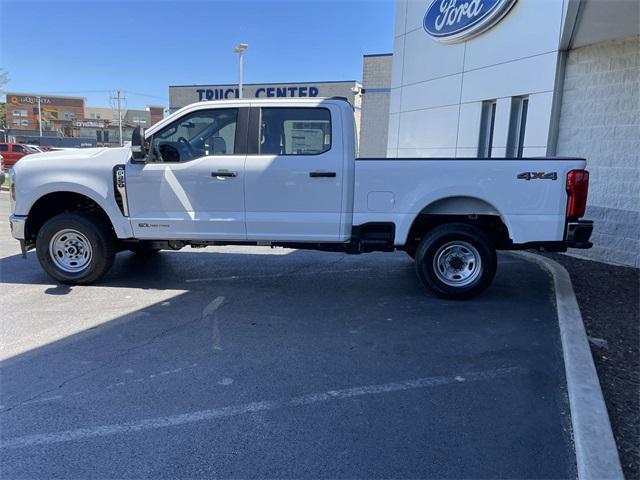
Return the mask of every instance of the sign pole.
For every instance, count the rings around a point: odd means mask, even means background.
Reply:
[[[239,54],[239,98],[243,99],[243,53],[242,50]]]
[[[41,102],[41,98],[40,96],[36,96],[38,106],[39,126],[39,136],[41,137],[43,136],[42,123],[42,119]]]
[[[119,128],[120,145],[122,148],[123,144],[123,137],[122,139],[123,133],[122,123],[121,102],[121,97],[119,89],[117,92],[117,106],[118,110]]]

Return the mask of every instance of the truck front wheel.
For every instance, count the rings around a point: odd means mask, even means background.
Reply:
[[[78,213],[63,213],[50,218],[40,229],[36,239],[36,250],[39,261],[44,270],[54,279],[66,284],[90,284],[96,281],[106,273],[112,265],[115,254],[115,242],[113,234],[108,226],[100,219],[90,214]]]
[[[480,294],[490,285],[495,275],[497,266],[497,258],[495,249],[491,241],[483,231],[471,225],[460,223],[451,223],[442,225],[430,231],[421,241],[416,251],[415,264],[418,277],[424,285],[433,291],[438,297],[457,300],[468,299]]]

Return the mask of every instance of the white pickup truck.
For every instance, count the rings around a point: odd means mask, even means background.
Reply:
[[[585,210],[588,182],[584,159],[566,158],[505,159],[421,158],[357,158],[352,106],[342,98],[321,99],[238,100],[195,103],[176,112],[144,132],[135,130],[131,147],[86,149],[35,154],[21,159],[10,174],[12,235],[21,242],[23,254],[34,247],[43,269],[58,282],[89,285],[108,271],[118,251],[129,250],[142,254],[168,249],[214,245],[257,245],[354,253],[403,250],[414,258],[418,278],[438,296],[456,299],[470,298],[489,287],[497,268],[496,250],[589,248],[592,222],[580,220]]]

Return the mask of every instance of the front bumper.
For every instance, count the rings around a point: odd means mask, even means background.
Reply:
[[[588,249],[594,245],[589,241],[593,230],[593,221],[587,220],[568,221],[566,230],[565,243],[568,248]]]
[[[27,218],[27,216],[11,215],[9,219],[10,225],[11,233],[14,238],[18,240],[25,240],[25,229]]]

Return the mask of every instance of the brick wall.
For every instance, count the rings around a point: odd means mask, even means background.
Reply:
[[[157,123],[163,119],[164,115],[164,109],[163,107],[155,106],[149,106],[150,121],[149,126],[153,125]]]
[[[387,149],[387,138],[392,64],[392,55],[368,55],[363,57],[363,88],[361,121],[359,145],[359,157],[386,157]]]
[[[580,253],[601,261],[640,267],[640,36],[623,39],[591,45],[571,50],[568,55],[566,69],[558,138],[558,155],[579,156],[587,158],[590,177],[589,203],[586,218],[596,221],[593,237],[594,247]]]

